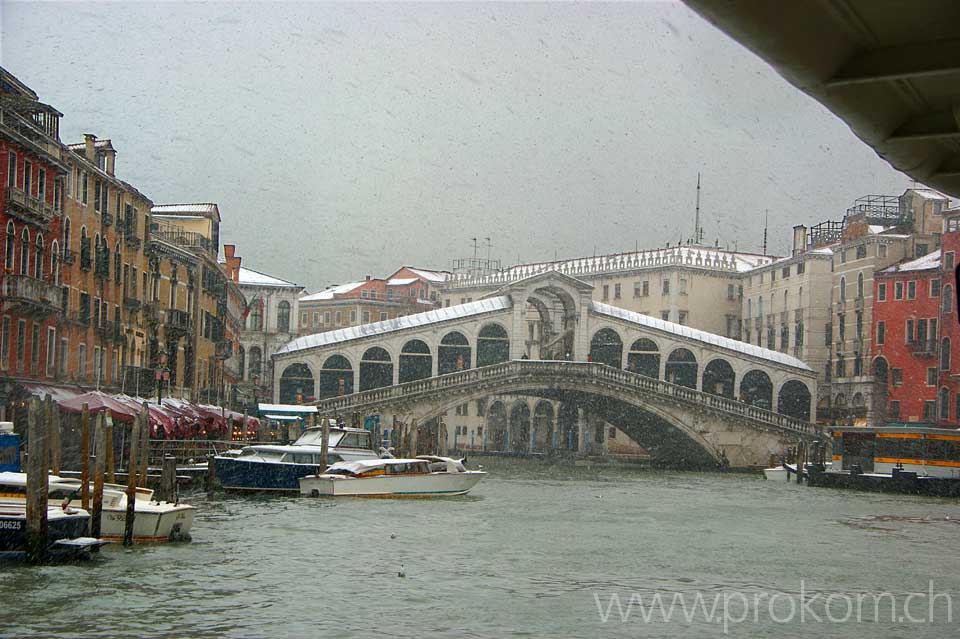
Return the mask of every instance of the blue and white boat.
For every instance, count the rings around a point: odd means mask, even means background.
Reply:
[[[225,491],[245,491],[300,492],[299,478],[322,472],[330,465],[339,462],[379,458],[378,453],[374,451],[371,433],[362,429],[330,427],[329,432],[327,460],[322,460],[322,426],[308,427],[292,445],[254,445],[243,448],[238,454],[225,454],[214,457],[216,475]]]

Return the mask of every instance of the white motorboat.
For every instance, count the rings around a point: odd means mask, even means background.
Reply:
[[[138,486],[135,499],[134,542],[158,542],[188,540],[196,508],[190,505],[155,500],[153,490]],[[127,502],[126,487],[118,484],[104,484],[101,520],[101,539],[123,540]],[[81,480],[50,475],[50,501],[62,501],[74,508],[79,508],[81,504],[80,492],[82,485]],[[26,483],[26,473],[0,472],[0,493],[2,501],[23,501]]]
[[[766,468],[763,471],[766,480],[783,482],[788,481],[788,471],[786,467],[782,465],[776,467]]]
[[[310,496],[403,497],[430,497],[460,495],[467,493],[487,474],[483,471],[471,471],[466,469],[461,460],[444,457],[422,456],[411,459],[369,459],[334,463],[322,474],[305,476],[299,479],[301,495]]]

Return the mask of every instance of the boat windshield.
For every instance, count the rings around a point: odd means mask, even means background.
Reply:
[[[322,446],[322,428],[309,428],[295,441],[294,445],[309,445]],[[339,445],[340,440],[344,437],[344,432],[329,432],[328,447],[335,447]]]

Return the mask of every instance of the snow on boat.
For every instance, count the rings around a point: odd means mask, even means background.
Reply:
[[[84,555],[91,549],[105,542],[85,536],[88,530],[90,516],[87,511],[62,506],[58,504],[49,504],[47,516],[47,531],[48,551],[53,558],[70,558]],[[0,559],[20,560],[27,557],[27,528],[25,503],[7,500],[0,504]]]
[[[445,457],[421,456],[413,459],[369,459],[335,463],[322,474],[305,476],[299,480],[301,494],[307,496],[404,497],[429,497],[462,495],[472,489],[487,473],[483,471],[468,471],[460,460]]]
[[[152,489],[137,487],[135,501],[134,542],[158,542],[188,540],[196,508],[190,505],[156,500]],[[101,520],[101,538],[111,540],[122,540],[124,532],[127,502],[126,487],[118,484],[104,484]],[[79,508],[81,504],[80,493],[82,485],[81,480],[51,475],[49,479],[49,499],[53,502],[69,502],[70,507]],[[4,503],[23,502],[26,484],[26,473],[5,472],[0,474],[0,500]]]

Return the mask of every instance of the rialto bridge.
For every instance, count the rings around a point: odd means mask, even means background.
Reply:
[[[483,446],[489,450],[586,451],[604,422],[614,425],[664,463],[693,466],[726,463],[732,466],[756,466],[802,437],[814,436],[815,373],[801,361],[788,355],[593,301],[589,284],[553,271],[514,282],[481,300],[390,320],[299,337],[275,353],[275,396],[283,403],[313,397],[322,414],[379,413],[421,423],[436,419],[463,404],[488,397],[534,396],[548,401],[535,403],[533,412],[518,405],[516,415],[507,401],[491,401],[484,417]],[[539,335],[531,335],[530,315],[539,320]]]

